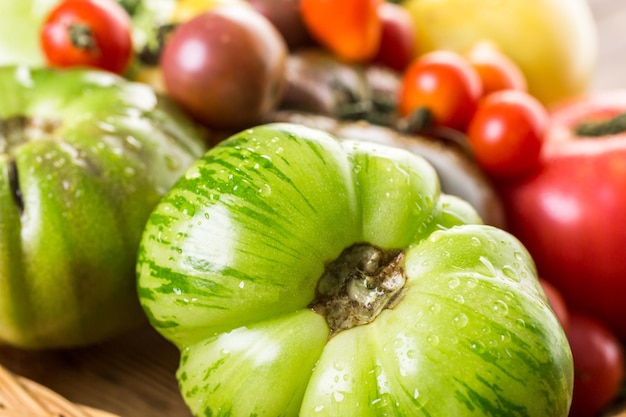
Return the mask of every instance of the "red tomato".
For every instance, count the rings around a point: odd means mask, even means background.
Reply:
[[[379,6],[378,12],[382,21],[382,32],[377,54],[372,61],[381,64],[400,72],[401,72],[408,66],[415,56],[417,48],[415,23],[412,17],[406,8],[394,3],[385,2]]]
[[[624,380],[624,358],[623,347],[613,333],[598,321],[586,315],[573,312],[570,316],[570,323],[567,335],[573,355],[574,365],[574,385],[573,398],[569,417],[588,417],[596,415],[610,403],[616,396],[621,384]]]
[[[516,63],[503,53],[493,44],[487,41],[482,41],[474,45],[467,54],[467,58],[477,71],[481,79],[483,87],[483,94],[486,95],[492,92],[497,91],[511,89],[523,91],[527,91],[527,82],[525,76],[522,71]]]
[[[124,72],[128,66],[132,55],[131,21],[129,16],[119,4],[112,0],[63,0],[47,14],[40,32],[40,43],[48,64],[54,67],[64,67],[81,66],[99,68],[120,74]]]
[[[480,102],[467,130],[467,134],[470,147],[479,165],[490,175],[496,177],[517,177],[527,174],[538,166],[543,139],[548,122],[548,112],[539,101],[527,93],[519,90],[502,90],[489,94]]]
[[[504,204],[510,231],[522,241],[535,260],[540,275],[555,285],[561,292],[570,308],[590,314],[602,321],[622,340],[626,342],[626,304],[623,299],[626,292],[626,187],[626,132],[614,133],[609,127],[619,127],[619,123],[609,122],[594,129],[595,133],[608,132],[606,136],[581,136],[575,131],[584,122],[606,120],[606,116],[626,113],[626,91],[598,92],[553,110],[542,150],[540,169],[530,177],[499,184],[500,195]]]
[[[313,38],[334,53],[338,58],[352,62],[363,62],[371,60],[376,53],[378,49],[382,32],[382,22],[377,9],[385,0],[343,0],[339,1],[317,0],[300,0],[300,8],[303,19]]]
[[[431,114],[435,124],[464,131],[468,124],[476,108],[478,101],[482,94],[482,88],[479,76],[475,69],[459,54],[449,51],[441,50],[427,53],[414,60],[405,71],[401,81],[399,103],[399,111],[401,115],[407,116],[420,109],[427,109]]]
[[[561,325],[566,332],[569,327],[569,317],[570,313],[566,303],[562,295],[559,290],[550,283],[544,279],[540,279],[540,282],[544,291],[553,310]]]

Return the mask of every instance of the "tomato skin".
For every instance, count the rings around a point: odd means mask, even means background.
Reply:
[[[339,1],[317,0],[301,0],[300,8],[304,22],[314,39],[334,53],[338,58],[350,62],[363,62],[371,60],[378,50],[382,31],[382,22],[377,10],[384,0],[343,0]]]
[[[559,288],[572,308],[592,313],[609,325],[626,341],[626,328],[623,318],[625,313],[623,296],[626,292],[626,266],[623,261],[626,244],[626,220],[623,213],[626,206],[626,148],[617,149],[596,150],[597,154],[592,156],[578,155],[563,156],[543,163],[543,167],[529,178],[514,184],[507,184],[501,192],[510,229],[528,248],[536,262],[540,274]]]
[[[345,416],[504,416],[521,409],[527,417],[566,417],[571,400],[573,364],[565,333],[543,297],[532,260],[516,238],[497,228],[472,223],[481,223],[470,205],[441,193],[435,169],[409,151],[363,140],[340,139],[301,124],[275,123],[246,129],[213,147],[170,190],[149,221],[139,250],[138,293],[154,328],[179,347],[182,355],[177,373],[183,396],[194,415],[254,415]],[[376,247],[408,248],[395,258],[406,272],[406,292],[400,292],[392,307],[370,320],[339,328],[324,310],[334,299],[315,295],[336,288],[354,288],[349,304],[372,306],[368,284],[352,284],[331,272],[337,267],[360,281],[364,270],[379,270],[373,257],[353,252],[355,242],[375,242]],[[340,289],[343,302],[332,311],[352,321],[357,315],[341,313],[348,299]]]
[[[543,137],[547,127],[549,117],[547,111],[539,101],[527,93],[517,90],[501,90],[488,95],[480,102],[467,130],[468,141],[478,163],[488,174],[497,177],[518,177],[528,173],[538,166],[543,142]]]
[[[422,55],[414,60],[404,72],[401,83],[399,102],[399,111],[401,115],[406,116],[421,108],[429,109],[436,124],[464,131],[476,109],[478,101],[482,95],[482,87],[478,73],[461,55],[452,52],[441,50]]]
[[[198,121],[210,128],[227,130],[246,127],[259,122],[262,117],[274,109],[282,95],[285,83],[284,75],[287,53],[286,43],[275,27],[264,16],[249,7],[224,6],[199,15],[177,27],[166,44],[161,59],[162,73],[167,92]]]
[[[385,2],[379,6],[378,11],[382,24],[382,31],[379,49],[372,62],[381,64],[400,72],[404,70],[411,62],[416,55],[417,47],[417,41],[415,35],[415,23],[412,17],[404,7],[394,3]]]
[[[626,133],[594,137],[576,136],[575,126],[585,121],[593,120],[600,114],[626,112],[626,91],[605,93],[595,93],[551,109],[549,126],[544,140],[540,168],[528,177],[498,184],[510,230],[522,241],[535,259],[540,275],[558,288],[571,308],[594,316],[610,328],[622,341],[626,341],[626,328],[624,298],[626,291],[626,265],[623,261],[626,244],[626,192]]]
[[[523,91],[527,91],[527,82],[525,76],[522,71],[516,63],[502,52],[493,44],[487,41],[477,42],[465,55],[472,65],[478,72],[482,82],[484,95],[488,95],[492,92],[511,89]]]
[[[566,334],[571,347],[574,361],[574,392],[569,417],[587,417],[595,415],[608,405],[616,396],[621,384],[624,380],[624,356],[623,347],[613,333],[600,322],[584,314],[572,312],[570,319],[570,324]]]
[[[558,289],[552,284],[548,281],[540,278],[540,283],[543,289],[554,312],[562,326],[566,332],[569,327],[569,318],[570,314],[569,309],[562,295]]]
[[[295,50],[299,48],[313,45],[314,43],[303,21],[300,11],[300,0],[248,0],[249,5],[266,17],[278,30],[284,38],[290,50]]]
[[[121,74],[125,71],[132,57],[131,21],[129,16],[119,4],[111,0],[64,0],[51,10],[44,21],[40,33],[40,43],[48,64],[53,67],[62,68],[80,66],[98,68]]]

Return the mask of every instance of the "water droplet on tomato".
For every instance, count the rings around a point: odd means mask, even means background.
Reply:
[[[468,316],[463,313],[460,313],[453,318],[455,319],[453,319],[456,326],[461,328],[466,326],[468,324],[469,320]]]
[[[506,265],[502,267],[502,271],[505,276],[516,282],[520,282],[520,277],[518,271],[514,267],[507,265]]]
[[[501,300],[497,300],[494,304],[492,308],[494,312],[504,315],[508,314],[508,306],[505,302]]]
[[[457,277],[453,277],[448,281],[448,285],[450,289],[453,289],[459,286],[460,285],[460,281]]]
[[[186,179],[196,179],[201,177],[201,175],[200,168],[198,164],[194,164],[186,171],[185,176]]]
[[[124,144],[128,150],[137,151],[142,148],[142,143],[133,136],[126,136],[124,142]]]
[[[470,345],[470,349],[480,354],[485,352],[485,347],[483,343],[479,341],[475,341],[477,342],[472,342]]]
[[[334,369],[338,371],[342,371],[344,370],[346,366],[344,362],[340,361],[336,361],[333,365]]]
[[[258,194],[262,197],[267,197],[271,195],[272,194],[272,190],[270,185],[266,183],[267,184],[263,184],[258,190]]]
[[[438,346],[440,341],[439,337],[436,335],[429,335],[427,338],[427,342],[433,346]]]
[[[345,396],[343,393],[336,391],[334,392],[333,393],[333,398],[335,402],[339,402],[343,401],[343,400]]]
[[[165,160],[167,168],[172,170],[176,170],[180,168],[180,161],[176,158],[170,155],[165,155]]]

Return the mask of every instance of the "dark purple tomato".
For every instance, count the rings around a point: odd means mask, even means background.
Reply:
[[[164,82],[168,94],[202,124],[209,128],[228,130],[244,128],[257,123],[279,103],[285,84],[285,67],[288,50],[284,39],[273,25],[261,14],[250,8],[238,6],[224,6],[201,14],[179,26],[172,34],[164,49],[161,61]]]
[[[300,10],[300,0],[249,0],[250,5],[256,10],[267,18],[278,30],[283,36],[289,48],[293,50],[303,46],[310,45],[314,43],[303,20]]]

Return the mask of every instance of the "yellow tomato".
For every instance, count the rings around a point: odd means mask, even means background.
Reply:
[[[529,92],[545,104],[549,104],[584,91],[588,88],[594,74],[597,58],[597,37],[595,23],[589,6],[585,0],[407,0],[403,3],[415,19],[417,30],[416,36],[422,48],[420,53],[436,49],[448,49],[464,53],[478,41],[489,40],[494,43],[521,68],[527,78]]]
[[[244,5],[248,6],[248,3],[243,0],[179,0],[176,5],[172,15],[171,21],[174,23],[178,23],[187,21],[201,13],[206,12],[217,6],[232,5]]]

